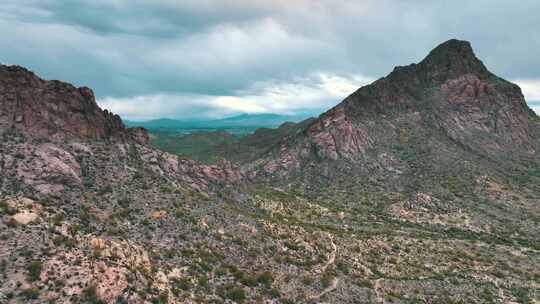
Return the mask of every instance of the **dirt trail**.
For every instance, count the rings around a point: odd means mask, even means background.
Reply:
[[[328,260],[319,270],[320,273],[324,273],[328,267],[329,267],[334,265],[337,253],[337,247],[333,240],[332,236],[329,234],[327,234],[332,248],[332,252],[331,252]],[[313,301],[319,299],[325,295],[337,289],[337,287],[339,283],[339,278],[335,277],[331,281],[330,285],[321,292],[319,294],[315,295],[309,297],[309,300]]]
[[[321,266],[320,272],[323,273],[325,272],[327,268],[335,263],[336,256],[337,252],[337,247],[333,241],[332,237],[329,234],[328,236],[333,250],[332,251],[328,260],[322,268]]]
[[[314,301],[312,300],[317,300],[319,299],[328,293],[333,291],[338,288],[337,287],[339,282],[339,278],[336,277],[335,279],[334,277],[330,285],[320,293],[316,295],[310,297],[309,300]]]
[[[376,296],[376,303],[384,303],[384,300],[379,291],[380,287],[380,281],[383,279],[378,279],[374,281],[373,288],[375,292]]]

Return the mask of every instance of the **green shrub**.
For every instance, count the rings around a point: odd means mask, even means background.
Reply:
[[[7,226],[11,228],[17,227],[18,226],[18,222],[12,217],[10,217],[6,223]]]
[[[280,297],[280,293],[278,289],[274,288],[273,288],[269,291],[269,295],[273,298],[278,298]]]
[[[226,292],[226,298],[236,302],[242,303],[246,298],[245,291],[241,288],[234,287]]]
[[[16,212],[16,210],[10,207],[6,202],[2,201],[0,203],[0,215],[3,214],[14,215]]]
[[[329,272],[325,272],[321,279],[321,282],[322,286],[326,288],[329,287],[334,278],[334,276]]]
[[[207,287],[208,285],[208,281],[209,281],[207,277],[206,276],[202,276],[198,278],[198,285],[202,287]]]
[[[267,271],[259,274],[257,278],[257,282],[264,285],[269,286],[272,284],[273,280],[273,276],[271,272]]]
[[[95,285],[89,285],[88,287],[83,290],[83,294],[84,300],[86,303],[97,304],[104,304],[104,302],[100,300],[97,296],[96,292],[96,288]]]
[[[27,299],[37,299],[39,296],[40,290],[34,287],[30,287],[23,290],[22,290],[20,295]]]
[[[98,194],[98,195],[102,196],[100,195],[105,195],[105,194],[113,192],[113,190],[112,185],[109,184],[99,189]]]
[[[350,269],[349,265],[344,262],[340,260],[336,262],[336,265],[337,269],[346,274],[348,274],[350,273]]]
[[[62,213],[57,213],[59,214],[55,214],[52,218],[51,221],[54,226],[61,226],[64,219],[64,214]]]
[[[240,282],[245,285],[251,287],[253,287],[257,285],[257,278],[253,276],[242,276],[244,277],[240,278]]]
[[[306,285],[310,285],[314,283],[314,279],[313,278],[309,276],[305,276],[302,280],[303,284]]]
[[[361,280],[357,282],[357,285],[361,287],[368,288],[373,288],[373,285],[371,281],[367,280]]]
[[[181,290],[182,290],[186,291],[192,288],[192,284],[190,280],[187,278],[174,278],[173,281],[173,292],[176,294],[180,294],[179,288]]]
[[[42,269],[42,262],[38,260],[34,260],[36,261],[32,261],[26,268],[28,272],[28,280],[31,282],[38,280],[40,277],[40,276]]]

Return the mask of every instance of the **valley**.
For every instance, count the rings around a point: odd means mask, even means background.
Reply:
[[[419,63],[395,68],[389,75],[361,88],[321,116],[259,129],[240,137],[217,129],[184,135],[125,126],[120,117],[99,108],[91,90],[56,81],[45,81],[27,69],[0,65],[0,303],[538,303],[540,299],[540,119],[527,105],[519,87],[491,73],[474,53],[470,42],[452,39],[437,46]]]

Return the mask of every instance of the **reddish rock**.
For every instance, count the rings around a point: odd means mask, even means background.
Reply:
[[[497,84],[488,80],[481,80],[478,76],[471,74],[466,74],[457,78],[446,81],[434,95],[433,100],[433,106],[432,123],[441,129],[453,140],[469,149],[492,154],[513,151],[521,149],[530,153],[535,152],[529,122],[529,110],[518,87],[509,83]]]
[[[104,272],[96,271],[97,275],[95,280],[96,284],[96,294],[97,298],[98,298],[106,303],[115,303],[122,294],[124,290],[128,287],[128,281],[126,275],[127,271],[123,268],[117,267],[107,267]]]

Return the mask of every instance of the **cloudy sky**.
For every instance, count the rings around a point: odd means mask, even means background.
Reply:
[[[520,84],[530,105],[540,113],[540,0],[505,1],[483,0],[436,1],[420,0],[401,1],[371,0],[57,0],[2,0],[0,7],[0,63],[25,66],[47,79],[57,79],[93,88],[100,104],[127,119],[221,117],[244,113],[317,113],[334,105],[357,88],[389,73],[394,66],[418,62],[436,45],[451,38],[470,40],[478,55],[492,72]]]

